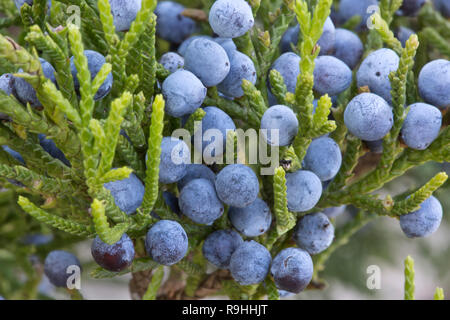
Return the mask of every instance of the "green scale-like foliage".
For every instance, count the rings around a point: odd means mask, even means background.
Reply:
[[[148,289],[141,296],[146,300],[157,300],[165,269],[146,256],[142,238],[156,220],[152,214],[179,222],[188,234],[189,250],[187,256],[174,266],[174,274],[186,274],[183,296],[198,297],[202,285],[210,280],[201,250],[204,240],[213,230],[231,228],[227,212],[211,226],[201,226],[172,211],[161,197],[164,191],[177,192],[175,184],[165,185],[158,182],[162,138],[181,126],[180,121],[164,113],[165,102],[157,82],[162,83],[170,74],[156,60],[164,51],[156,45],[165,42],[156,37],[156,0],[143,0],[141,9],[127,33],[116,33],[109,0],[54,0],[50,14],[46,14],[46,0],[36,0],[33,6],[25,5],[18,12],[11,0],[0,0],[0,29],[21,24],[24,32],[18,40],[0,34],[0,73],[24,71],[20,76],[33,86],[44,108],[37,110],[0,91],[0,112],[11,119],[0,122],[0,142],[22,154],[26,164],[21,164],[0,148],[0,187],[9,189],[0,193],[0,209],[8,213],[0,220],[15,216],[13,222],[21,236],[30,228],[51,231],[58,235],[55,248],[97,236],[106,243],[114,244],[126,233],[134,240],[137,255],[131,266],[120,272],[111,272],[99,267],[91,271],[91,277],[97,279],[148,272]],[[328,134],[337,142],[344,154],[340,171],[324,192],[313,213],[332,206],[353,205],[360,211],[345,224],[337,228],[334,241],[329,248],[314,257],[314,285],[322,284],[321,274],[329,257],[365,225],[380,216],[398,217],[418,209],[422,203],[447,181],[447,174],[439,173],[421,187],[411,192],[380,198],[376,193],[389,182],[417,166],[430,161],[450,162],[450,134],[447,115],[438,138],[424,151],[404,147],[399,138],[403,122],[409,110],[403,106],[418,101],[417,78],[421,67],[431,59],[430,47],[434,55],[449,56],[450,23],[426,3],[417,18],[420,29],[417,35],[411,35],[404,48],[391,31],[397,22],[396,12],[402,4],[402,0],[380,0],[380,11],[371,16],[373,28],[361,35],[365,42],[365,56],[385,44],[400,56],[399,68],[390,74],[394,126],[383,141],[383,153],[376,167],[361,176],[355,170],[367,152],[363,142],[348,132],[343,120],[346,105],[359,92],[354,78],[351,87],[338,96],[334,107],[328,95],[315,96],[313,70],[321,48],[316,44],[321,37],[324,24],[331,11],[332,0],[249,0],[253,15],[258,22],[252,30],[234,40],[238,48],[254,61],[258,77],[255,85],[245,79],[242,83],[244,97],[231,100],[221,97],[216,87],[208,88],[204,106],[216,106],[231,116],[240,129],[259,129],[262,116],[268,108],[268,85],[279,103],[289,106],[298,117],[299,130],[291,146],[276,149],[281,158],[272,176],[259,176],[261,186],[260,195],[270,206],[275,220],[267,233],[255,239],[267,247],[273,257],[282,249],[292,245],[292,233],[298,219],[311,212],[291,213],[287,205],[286,174],[300,169],[308,148],[313,139]],[[282,75],[270,67],[279,54],[279,45],[284,32],[298,22],[300,26],[298,46],[291,48],[302,57],[295,92],[288,92]],[[132,216],[121,211],[103,184],[129,177],[132,172],[144,182],[145,192],[142,204]],[[261,285],[241,286],[228,277],[219,278],[220,286],[215,293],[224,294],[233,299],[280,299],[278,290],[270,274]],[[30,276],[25,289],[16,291],[9,296],[33,298],[41,276],[34,275],[24,252],[12,245],[4,251],[17,259]],[[46,153],[39,143],[37,134],[46,134],[72,163],[70,167]],[[92,81],[84,52],[87,48],[104,54],[107,61]],[[412,258],[405,260],[405,299],[414,299],[414,268]],[[229,150],[239,150],[237,134],[231,131],[227,135],[226,159],[247,161],[245,151],[230,159]],[[114,80],[110,94],[99,102],[94,100],[94,95],[111,72]],[[42,56],[55,67],[57,85],[44,77],[38,56]],[[203,109],[197,109],[184,126],[192,135],[196,130],[195,123],[205,116]],[[213,0],[182,2],[207,15]],[[68,8],[74,5],[80,9],[80,26],[73,25]],[[80,90],[76,92],[70,66],[71,55],[77,68]],[[361,17],[355,16],[341,27],[352,29],[359,24]],[[435,299],[444,299],[443,289],[436,288]],[[75,291],[71,291],[72,300],[83,298]],[[211,31],[204,21],[199,21],[203,30]],[[314,113],[313,99],[318,98],[318,105]],[[19,207],[30,216],[18,214]],[[13,237],[7,230],[1,233]]]

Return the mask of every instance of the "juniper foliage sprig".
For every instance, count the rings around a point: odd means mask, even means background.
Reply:
[[[270,300],[279,300],[280,298],[279,290],[277,288],[275,284],[275,283],[271,277],[267,277],[265,284],[266,289],[268,298]]]
[[[58,32],[53,32],[47,24],[47,32],[60,39],[59,43],[52,39],[51,35],[44,35],[43,31],[36,25],[35,26],[30,27],[30,31],[27,35],[26,40],[45,53],[51,58],[50,62],[54,66],[56,71],[55,76],[60,89],[66,99],[68,99],[73,106],[77,106],[78,102],[74,87],[74,82],[71,74],[70,65],[68,54],[68,49],[67,44],[63,41],[65,38],[67,33],[67,29],[64,29]],[[59,46],[63,43],[63,47]]]
[[[414,261],[409,255],[405,260],[405,264],[404,275],[405,279],[404,286],[404,299],[407,300],[414,300],[415,288],[415,281]]]
[[[374,13],[371,17],[373,26],[374,28],[379,34],[384,42],[390,47],[398,54],[400,55],[402,51],[402,47],[400,41],[396,38],[395,37],[393,33],[390,29],[388,23],[381,17],[379,13]]]
[[[409,213],[415,211],[419,209],[421,204],[427,199],[440,187],[447,181],[448,177],[446,173],[440,172],[423,186],[405,199],[400,201],[396,201],[392,211],[392,215]]]
[[[154,206],[158,196],[159,190],[159,167],[160,161],[162,136],[164,125],[163,121],[164,119],[164,110],[165,104],[161,95],[157,95],[155,99],[152,110],[152,116],[148,144],[147,159],[146,167],[147,165],[145,185],[145,191],[142,208],[144,215],[149,215]]]
[[[295,0],[283,0],[283,3],[276,13],[271,16],[272,21],[269,30],[261,31],[258,37],[257,46],[257,53],[259,69],[258,73],[260,76],[257,81],[257,87],[266,97],[267,91],[266,81],[269,69],[276,53],[283,34],[289,26],[290,22],[294,19],[293,8]]]
[[[91,205],[91,212],[95,226],[95,230],[97,234],[103,242],[111,245],[115,243],[121,239],[122,235],[126,232],[129,227],[129,223],[124,222],[116,225],[112,228],[109,225],[105,213],[105,205],[100,201],[95,198]]]
[[[393,19],[395,14],[400,7],[401,7],[403,0],[381,0],[379,4],[381,15],[381,16],[385,22],[386,21],[387,25],[390,25]]]
[[[106,270],[100,267],[96,268],[91,271],[90,276],[95,279],[99,279],[114,278],[114,277],[127,274],[131,272],[139,272],[157,268],[159,264],[147,257],[143,258],[138,258],[134,259],[132,265],[124,270],[118,272],[114,272]]]
[[[295,4],[294,10],[296,14],[303,40],[299,44],[299,49],[301,58],[300,65],[300,73],[298,77],[295,93],[295,103],[294,110],[297,114],[299,121],[299,132],[293,143],[294,149],[300,162],[303,160],[307,149],[313,138],[320,133],[325,134],[331,132],[336,128],[334,122],[321,122],[313,121],[313,102],[314,98],[313,91],[314,78],[313,73],[315,65],[314,60],[318,56],[320,49],[317,43],[322,34],[324,24],[330,13],[332,1],[330,0],[319,1],[314,9],[313,14],[309,11],[307,3],[303,0],[297,0]],[[326,108],[331,108],[331,103],[322,104],[322,114],[327,113]]]
[[[444,300],[445,296],[444,298],[444,292],[443,288],[441,288],[437,287],[434,296],[434,300]]]
[[[273,182],[274,194],[274,213],[276,220],[276,228],[273,229],[269,235],[269,239],[267,245],[270,248],[275,242],[279,237],[283,235],[294,227],[296,222],[295,216],[290,212],[288,211],[287,202],[287,193],[285,173],[284,169],[280,167],[275,170]]]
[[[147,290],[143,297],[143,300],[155,300],[156,298],[157,292],[161,284],[164,274],[164,270],[162,266],[159,266],[154,272],[152,275],[152,278],[150,282]]]
[[[213,226],[200,226],[173,212],[161,197],[164,190],[174,190],[174,185],[160,185],[159,180],[159,166],[162,136],[181,126],[179,120],[164,114],[164,101],[155,80],[162,82],[170,73],[157,62],[155,0],[144,0],[136,19],[127,33],[116,33],[109,0],[61,0],[53,3],[51,19],[45,14],[46,0],[37,0],[33,6],[23,5],[20,16],[11,1],[0,1],[0,8],[7,18],[0,18],[0,29],[21,21],[26,30],[20,46],[10,38],[0,35],[0,71],[15,72],[20,68],[25,72],[17,75],[32,85],[43,105],[43,111],[22,105],[17,99],[0,91],[0,112],[11,118],[0,125],[0,142],[22,153],[27,165],[23,165],[0,148],[0,185],[12,190],[0,193],[0,204],[16,201],[18,192],[28,194],[18,198],[18,204],[36,220],[72,235],[77,239],[98,236],[106,243],[113,244],[126,232],[138,245],[150,225],[156,221],[150,213],[181,223],[189,238],[189,255],[176,265],[188,276],[183,294],[194,297],[206,276],[206,265],[201,253],[202,242],[213,230],[231,228],[226,212]],[[320,283],[319,274],[332,253],[346,243],[355,232],[378,216],[397,217],[415,210],[446,181],[447,175],[440,173],[414,192],[381,198],[372,193],[412,168],[429,161],[450,161],[450,131],[447,124],[427,150],[419,151],[404,147],[398,140],[402,124],[408,111],[404,105],[418,100],[416,78],[420,69],[430,58],[426,42],[448,56],[449,23],[426,3],[419,16],[421,46],[417,58],[418,38],[412,35],[403,49],[390,28],[397,20],[394,14],[401,5],[401,0],[382,0],[380,13],[371,16],[375,29],[370,31],[366,40],[367,53],[385,43],[401,56],[398,70],[390,75],[395,126],[384,140],[384,151],[379,165],[365,176],[354,179],[356,167],[366,150],[362,141],[347,133],[343,118],[344,108],[357,91],[356,82],[338,97],[337,107],[332,108],[331,99],[326,95],[318,98],[318,107],[313,115],[314,61],[320,50],[317,44],[326,19],[330,14],[331,0],[313,1],[297,0],[249,1],[255,17],[262,22],[242,37],[235,39],[238,47],[254,61],[258,75],[256,84],[243,80],[244,97],[231,100],[220,97],[216,87],[209,88],[204,104],[216,106],[228,113],[243,128],[259,128],[261,118],[268,107],[268,85],[278,102],[290,106],[298,116],[300,127],[293,146],[280,148],[280,163],[273,176],[261,176],[261,196],[272,208],[275,220],[269,232],[257,239],[275,255],[291,241],[292,231],[297,219],[310,212],[294,214],[287,209],[286,172],[299,170],[311,140],[330,132],[344,153],[341,170],[325,191],[315,211],[332,206],[351,204],[362,209],[349,223],[337,229],[335,241],[328,249],[314,257],[315,266],[314,283]],[[281,38],[295,17],[300,24],[299,45],[293,50],[301,55],[300,72],[295,93],[288,92],[280,73],[270,68],[279,51]],[[128,216],[117,207],[111,194],[102,184],[127,178],[133,172],[146,184],[143,204],[134,215]],[[151,282],[143,299],[156,299],[164,269],[149,258],[136,258],[131,267],[121,272],[110,272],[98,267],[90,274],[94,278],[107,278],[154,269]],[[239,286],[235,281],[223,280],[220,292],[237,299],[267,298],[279,300],[279,293],[270,275],[263,285]],[[70,168],[47,154],[39,144],[37,135],[42,133],[54,141],[72,164]],[[94,49],[105,55],[107,62],[93,80],[83,53],[85,49]],[[38,49],[56,69],[57,86],[44,77],[38,58]],[[112,94],[96,103],[93,96],[111,71],[114,79]],[[71,5],[77,5],[81,13],[81,28],[71,24],[66,9]],[[80,84],[80,96],[75,92],[69,58],[72,54],[74,58]],[[205,111],[198,109],[190,118],[185,126],[192,134],[195,130],[193,122],[202,120]],[[231,130],[227,135],[227,150],[237,150],[237,134]],[[360,16],[347,22],[344,27],[351,28],[360,22]],[[232,160],[246,160],[244,149]],[[14,186],[5,179],[15,179],[24,186]],[[203,0],[206,13],[213,1]],[[327,120],[331,110],[336,121]],[[436,297],[443,298],[443,292],[437,290]],[[128,137],[119,133],[122,128]]]
[[[415,53],[419,44],[416,35],[412,35],[406,44],[406,46],[402,51],[398,69],[395,73],[391,73],[390,78],[392,88],[391,92],[393,104],[394,124],[389,134],[384,138],[383,145],[383,155],[377,169],[372,172],[366,177],[351,187],[351,191],[357,193],[367,193],[376,190],[388,176],[397,156],[402,150],[397,140],[404,120],[408,111],[404,108],[406,101],[406,94],[407,74],[413,67]]]
[[[420,24],[424,27],[431,27],[435,30],[441,35],[445,38],[450,38],[450,21],[443,17],[439,11],[433,9],[432,3],[426,2],[420,11],[418,15],[419,20]]]
[[[58,216],[50,214],[39,208],[29,201],[27,198],[20,196],[18,202],[22,209],[39,221],[48,224],[53,227],[63,231],[77,236],[84,237],[93,237],[95,234],[94,229],[92,225],[88,225],[88,226],[71,221],[66,218],[62,218]]]
[[[449,40],[443,37],[434,29],[430,27],[425,27],[421,32],[422,36],[428,40],[430,44],[437,48],[440,52],[442,54],[448,57],[450,57],[450,47]]]
[[[272,93],[276,98],[279,103],[287,105],[288,103],[286,97],[288,93],[287,87],[281,74],[277,70],[273,69],[270,72],[269,78],[271,86],[271,91]]]

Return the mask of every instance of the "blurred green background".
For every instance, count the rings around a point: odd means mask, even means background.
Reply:
[[[403,234],[396,219],[384,217],[376,219],[354,235],[348,244],[338,249],[329,259],[321,276],[329,285],[323,290],[309,290],[287,299],[403,299],[403,262],[407,255],[411,255],[415,261],[416,285],[416,299],[432,299],[436,287],[443,287],[446,298],[450,297],[450,181],[445,186],[437,191],[435,195],[440,199],[444,209],[443,221],[439,230],[427,238],[409,239]],[[57,290],[46,281],[35,276],[30,255],[34,255],[43,262],[46,252],[52,249],[52,244],[41,247],[27,246],[16,240],[29,233],[38,233],[49,234],[50,230],[23,213],[14,202],[11,193],[0,190],[0,296],[6,292],[14,294],[7,298],[15,298],[15,293],[24,297],[23,293],[34,286],[38,281],[39,298],[69,298],[63,290]],[[89,271],[96,266],[90,254],[90,240],[79,243],[79,239],[57,232],[55,236],[55,242],[74,251],[83,263],[84,269],[81,291],[86,299],[130,299],[128,288],[129,276],[125,276],[103,280],[95,280],[89,277]],[[387,185],[381,192],[395,195],[419,187],[425,183],[439,171],[445,171],[450,175],[450,164],[430,163],[416,168]],[[381,288],[370,290],[366,284],[368,278],[367,267],[377,265],[381,271]],[[344,224],[351,218],[355,211],[349,207],[345,214],[337,218],[335,222],[337,226]],[[179,2],[191,5],[199,4],[203,1],[184,0]],[[8,34],[17,37],[19,33],[17,29],[9,29]]]

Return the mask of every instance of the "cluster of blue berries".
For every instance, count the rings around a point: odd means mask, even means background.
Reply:
[[[6,94],[14,97],[25,106],[28,105],[38,110],[42,110],[42,104],[39,100],[36,92],[32,85],[23,78],[23,70],[19,69],[17,75],[9,74],[4,74],[0,76],[0,90]],[[54,158],[60,161],[65,165],[69,167],[72,165],[60,149],[58,149],[53,140],[40,133],[38,137],[41,147]],[[104,56],[96,51],[86,50],[84,54],[87,60],[92,81],[100,70],[103,65],[106,61]],[[94,96],[94,100],[99,100],[108,95],[111,90],[113,81],[111,72],[107,77]],[[39,58],[41,65],[42,75],[47,79],[57,85],[55,74],[56,72],[52,65],[42,58]],[[70,60],[71,73],[74,79],[75,90],[79,93],[80,85],[77,76],[77,72],[73,56]],[[9,147],[8,150],[17,160],[23,164],[25,163],[22,157]],[[0,119],[9,120],[8,116],[0,114]],[[32,4],[32,1],[27,1],[27,3]],[[23,0],[20,4],[24,4]],[[7,148],[7,146],[2,147]]]
[[[195,224],[211,226],[227,212],[231,227],[214,231],[204,240],[202,251],[204,258],[217,268],[229,270],[233,278],[242,286],[262,283],[270,273],[280,292],[300,293],[312,280],[314,267],[311,257],[328,249],[334,239],[333,219],[342,214],[347,206],[334,207],[306,215],[299,219],[291,236],[297,247],[285,248],[272,258],[271,252],[256,240],[270,230],[273,220],[270,205],[260,197],[260,181],[251,167],[243,164],[229,164],[219,171],[216,167],[191,163],[191,151],[183,140],[164,136],[161,145],[159,182],[164,185],[176,184],[177,193],[163,192],[164,201],[173,212]],[[246,34],[255,24],[251,6],[245,0],[216,0],[209,11],[209,23],[216,36],[193,35],[197,30],[196,21],[184,15],[185,7],[173,1],[159,1],[155,11],[157,18],[156,34],[178,50],[163,54],[158,62],[170,73],[160,85],[165,101],[166,115],[185,120],[199,108],[204,110],[200,145],[202,154],[209,147],[203,136],[210,129],[218,129],[224,138],[221,150],[215,149],[212,157],[222,155],[225,151],[227,132],[237,130],[233,118],[216,106],[204,106],[208,88],[214,87],[228,99],[238,99],[245,95],[242,86],[243,79],[256,84],[257,74],[252,58],[239,51],[233,39]],[[314,89],[317,96],[328,95],[334,99],[350,87],[355,73],[358,87],[366,87],[371,91],[356,95],[345,108],[344,122],[350,133],[379,151],[382,139],[390,132],[394,123],[389,75],[398,69],[400,58],[393,50],[383,48],[372,52],[363,59],[363,44],[356,32],[337,27],[357,14],[363,18],[357,30],[365,29],[368,6],[377,4],[377,0],[342,0],[339,7],[325,22],[323,33],[318,42],[321,55],[315,60]],[[442,110],[450,106],[450,61],[439,59],[425,64],[418,77],[419,94],[423,101],[411,104],[401,131],[402,141],[411,149],[424,150],[438,137],[442,124]],[[287,208],[294,213],[306,213],[316,206],[329,182],[335,178],[342,166],[342,154],[339,145],[327,135],[312,140],[302,163],[302,169],[286,174]],[[160,219],[154,214],[159,221],[152,225],[145,235],[145,248],[149,257],[159,264],[169,266],[177,263],[186,256],[189,246],[188,234],[178,221]],[[277,101],[268,82],[270,106],[262,115],[260,128],[267,144],[280,147],[290,147],[299,131],[299,118],[290,107]],[[99,266],[110,271],[119,272],[130,267],[135,257],[135,242],[125,233],[119,241],[111,245],[104,242],[97,236],[92,243],[91,254]],[[442,206],[432,195],[416,211],[400,216],[400,227],[408,237],[424,237],[436,231],[442,219]],[[294,50],[300,35],[299,24],[287,29],[280,43],[280,55],[270,67],[280,73],[289,92],[296,92],[301,58]],[[128,215],[134,215],[143,202],[146,187],[133,172],[128,178],[103,184],[119,208]],[[0,77],[0,90],[39,111],[42,105],[33,86],[25,80],[21,69],[16,75],[5,74]],[[64,251],[52,251],[45,260],[45,274],[55,286],[65,287],[69,278],[68,266],[82,266],[76,256]],[[128,31],[141,7],[141,1],[110,0],[116,31]],[[41,134],[38,138],[43,150],[70,168],[70,162],[52,140]],[[107,60],[98,52],[86,49],[85,56],[93,80]],[[415,17],[425,1],[405,1],[397,14]],[[95,100],[101,100],[109,94],[113,85],[113,77],[110,73],[95,94]],[[43,76],[57,85],[55,70],[50,63],[40,58]],[[24,167],[26,162],[21,155],[8,146],[1,147]],[[449,2],[435,0],[435,5],[445,16],[450,16]],[[81,89],[73,56],[70,65],[77,94]],[[413,31],[403,27],[397,34],[403,44]],[[32,1],[14,1],[19,9],[25,2],[32,5]],[[0,119],[7,120],[6,116],[0,114]],[[275,137],[271,130],[279,130]]]
[[[195,30],[195,24],[193,20],[183,16],[184,7],[177,3],[169,1],[163,1],[158,4],[155,12],[158,18],[157,23],[157,34],[162,38],[175,44],[180,44],[177,52],[169,52],[160,57],[160,63],[171,73],[162,84],[162,92],[166,100],[166,113],[174,117],[181,117],[190,115],[201,106],[206,96],[208,87],[217,86],[219,92],[228,97],[236,98],[243,97],[242,80],[246,79],[255,84],[257,76],[253,61],[246,55],[238,51],[232,39],[244,35],[254,24],[251,8],[245,0],[218,0],[213,5],[210,11],[209,20],[211,27],[219,37],[213,38],[209,36],[190,36]]]

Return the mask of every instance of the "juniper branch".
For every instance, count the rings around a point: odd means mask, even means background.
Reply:
[[[414,268],[414,261],[409,255],[405,260],[405,264],[404,275],[405,279],[404,288],[404,299],[407,300],[415,300],[414,296],[415,286],[414,279],[415,275]]]
[[[94,237],[94,229],[92,225],[84,225],[50,214],[32,204],[26,197],[19,196],[18,203],[22,208],[25,211],[37,220],[41,222],[68,233],[81,237]]]
[[[45,35],[37,25],[30,27],[30,31],[25,38],[40,50],[50,56],[50,61],[55,68],[56,71],[55,76],[60,89],[66,99],[68,99],[72,105],[76,107],[78,103],[77,97],[75,92],[73,80],[70,67],[70,62],[64,48],[61,48],[59,43],[55,42],[50,35]]]
[[[303,160],[307,149],[313,138],[313,99],[314,101],[313,88],[314,78],[313,73],[315,66],[314,60],[318,55],[321,48],[317,46],[317,42],[322,35],[324,23],[329,15],[332,1],[330,0],[319,1],[316,6],[312,18],[308,8],[307,3],[303,0],[297,0],[294,9],[299,23],[303,41],[299,43],[299,49],[301,58],[300,65],[300,73],[298,77],[295,93],[295,102],[294,111],[296,111],[299,121],[299,132],[294,141],[293,145],[299,161]]]
[[[403,200],[395,202],[392,212],[392,215],[399,215],[406,214],[410,213],[419,209],[421,204],[427,199],[439,188],[446,182],[448,177],[446,173],[442,172],[439,173],[423,186],[418,190]]]
[[[140,89],[144,92],[145,97],[148,104],[151,100],[152,95],[153,97],[155,83],[156,79],[157,67],[160,66],[156,61],[155,37],[156,29],[156,16],[154,13],[147,24],[147,28],[145,32],[141,35],[141,41],[140,45],[142,57],[142,74],[141,79],[145,79],[145,81],[141,81]],[[164,72],[168,72],[163,67]],[[165,78],[169,75],[165,73]],[[162,77],[157,77],[161,80],[162,80]]]
[[[434,29],[430,27],[426,27],[420,32],[422,33],[424,37],[426,37],[430,44],[437,48],[440,52],[442,54],[448,57],[450,57],[450,47],[449,40],[444,38]]]
[[[143,300],[155,300],[156,298],[157,292],[162,282],[164,274],[164,270],[162,266],[159,266],[154,272],[152,275],[152,278],[150,282],[147,290],[143,297]]]
[[[122,236],[127,230],[130,224],[126,222],[117,224],[112,228],[110,227],[105,214],[105,209],[104,205],[100,200],[94,199],[91,205],[93,221],[95,226],[95,230],[100,239],[104,242],[110,245],[115,243],[120,240]]]
[[[148,216],[153,208],[158,196],[159,184],[159,169],[161,150],[162,135],[164,124],[163,125],[165,103],[161,95],[157,95],[153,104],[152,116],[148,144],[149,147],[147,153],[147,165],[145,185],[145,191],[142,209],[144,215]]]

